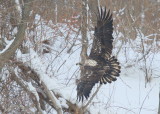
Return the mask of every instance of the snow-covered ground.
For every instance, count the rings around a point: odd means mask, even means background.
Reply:
[[[160,74],[159,60],[160,62],[160,53],[154,53],[150,52],[146,57],[146,61],[144,61],[143,54],[137,50],[139,49],[141,52],[141,48],[133,48],[140,44],[141,40],[137,38],[137,40],[133,41],[133,45],[127,44],[123,44],[122,48],[117,57],[121,64],[122,68],[120,76],[116,82],[109,84],[103,85],[98,93],[94,98],[90,105],[88,106],[88,110],[93,114],[157,114],[158,109],[159,95],[159,78],[155,78]],[[51,47],[52,47],[51,53],[48,53],[43,55],[39,55],[31,49],[29,54],[22,54],[18,51],[17,57],[24,62],[30,60],[32,68],[36,69],[39,74],[40,74],[41,78],[47,85],[50,89],[61,94],[65,98],[79,105],[83,104],[76,102],[76,85],[75,81],[80,75],[79,67],[75,64],[80,61],[80,55],[81,47],[80,42],[77,38],[76,44],[72,49],[70,53],[67,53],[67,51],[73,42],[75,37],[75,33],[70,33],[70,41],[69,39],[70,44],[66,43],[64,38],[67,34],[68,29],[66,25],[59,28],[63,34],[57,38],[54,42]],[[151,80],[145,85],[145,66],[148,70],[148,76],[151,76]],[[115,44],[115,48],[112,55],[115,55],[119,48],[117,48],[121,45],[120,41]],[[98,83],[93,89],[91,95],[95,91],[98,86]],[[150,46],[145,46],[145,50],[146,52]],[[61,99],[63,105],[66,105],[64,101]],[[52,30],[53,34],[57,32]]]

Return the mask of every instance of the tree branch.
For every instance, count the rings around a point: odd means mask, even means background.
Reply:
[[[31,3],[28,3],[32,1],[33,0],[24,0],[24,6],[22,8],[22,18],[20,23],[18,27],[18,31],[16,35],[16,37],[13,42],[10,46],[5,52],[0,55],[0,72],[6,62],[9,60],[12,55],[14,55],[14,54],[17,49],[22,43],[24,39],[25,33],[27,27],[27,23],[29,20],[29,15],[31,7]]]
[[[87,0],[82,0],[82,8],[81,23],[81,27],[82,41],[81,39],[82,44],[82,48],[80,56],[81,56],[81,63],[83,64],[87,56],[88,41],[87,34]],[[79,68],[81,69],[81,78],[83,76],[84,72],[84,71],[83,67]]]
[[[100,84],[95,92],[91,97],[87,103],[83,108],[84,112],[86,110],[88,106],[91,102],[95,96],[96,96],[102,85],[103,84]]]
[[[28,88],[23,82],[20,78],[18,78],[14,72],[15,71],[10,71],[11,73],[12,78],[15,82],[16,80],[16,83],[20,85],[28,94],[32,100],[36,107],[37,108],[37,112],[40,114],[42,114],[42,110],[41,109],[38,101],[36,97]]]
[[[40,97],[42,98],[40,99],[45,101],[52,107],[56,110],[58,114],[62,114],[63,113],[62,111],[62,107],[59,105],[58,104],[57,99],[53,93],[49,89],[43,80],[40,80],[40,78],[38,74],[30,67],[29,66],[25,66],[22,62],[17,62],[17,64],[27,78],[28,75],[36,84],[34,84],[38,86],[35,86],[32,84],[37,90],[41,90],[41,92],[39,91],[36,92],[40,95],[41,95]],[[27,73],[30,72],[29,74]]]

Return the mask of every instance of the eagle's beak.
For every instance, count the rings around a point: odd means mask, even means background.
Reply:
[[[82,65],[82,63],[76,63],[76,65]]]

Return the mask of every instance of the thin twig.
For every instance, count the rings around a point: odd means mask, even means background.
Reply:
[[[86,109],[93,99],[95,97],[102,86],[102,85],[101,83],[95,92],[91,97],[87,103],[83,108],[84,112]]]
[[[153,86],[147,94],[143,101],[141,106],[140,109],[139,114],[141,113],[141,110],[147,97],[148,97],[154,86]]]

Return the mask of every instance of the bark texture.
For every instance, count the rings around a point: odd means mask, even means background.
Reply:
[[[32,0],[24,0],[24,6],[22,6],[22,18],[20,24],[18,26],[18,31],[15,38],[13,42],[10,46],[5,52],[0,55],[0,72],[6,62],[10,60],[8,59],[10,59],[13,54],[14,56],[14,54],[17,49],[22,43],[24,39],[25,33],[27,27],[27,23],[29,20],[29,15],[31,7]]]

